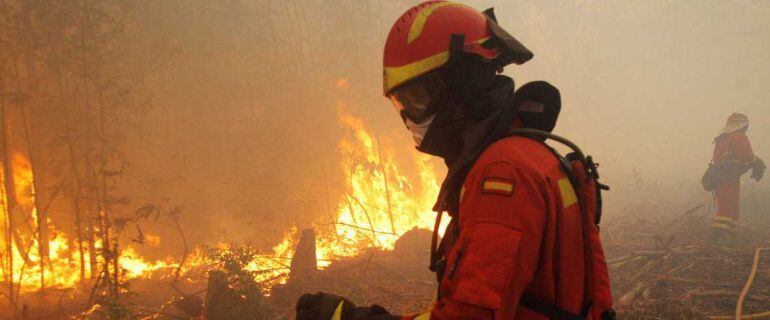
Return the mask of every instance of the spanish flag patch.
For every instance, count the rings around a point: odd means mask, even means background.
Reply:
[[[485,194],[494,194],[506,196],[511,196],[513,193],[515,184],[513,180],[493,177],[483,178],[482,193]]]

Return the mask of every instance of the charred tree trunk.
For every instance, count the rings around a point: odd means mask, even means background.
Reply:
[[[6,220],[7,225],[5,242],[6,246],[6,266],[7,270],[5,273],[8,285],[8,293],[9,301],[15,313],[15,309],[14,276],[14,259],[13,255],[14,231],[14,221],[12,212],[14,207],[15,191],[13,183],[13,176],[10,164],[10,160],[8,146],[8,139],[5,108],[6,106],[3,99],[4,93],[4,82],[2,77],[0,77],[0,127],[2,127],[1,133],[0,143],[2,143],[2,148],[3,158],[2,163],[4,188],[5,192],[5,211],[7,215]]]
[[[81,216],[79,196],[79,191],[77,191],[75,196],[73,199],[75,211],[75,221],[76,237],[80,269],[80,280],[81,282],[85,280],[85,255],[83,241],[84,243],[83,234]]]
[[[86,43],[89,25],[90,25],[90,15],[87,1],[82,2],[81,33],[81,41],[80,46],[82,63],[83,97],[85,109],[85,148],[84,152],[85,172],[89,192],[98,194],[97,179],[94,171],[93,160],[94,162],[93,143],[94,132],[91,118],[92,111],[89,94],[90,78],[88,65],[89,57]],[[102,238],[102,255],[109,251],[109,242],[105,242],[102,236],[97,234],[96,226],[99,226],[99,233],[103,233],[102,216],[99,205],[94,206],[94,199],[89,199],[87,214],[88,220],[88,234],[90,273],[91,278],[98,277],[104,272],[108,272],[108,268],[100,272],[97,254],[96,241],[97,237]],[[109,282],[109,274],[105,274],[106,281]],[[104,265],[109,266],[109,262]]]
[[[88,253],[89,257],[90,279],[96,279],[100,275],[96,253],[97,250],[96,245],[96,240],[95,219],[92,214],[93,211],[88,210],[86,213],[88,223],[87,228]]]
[[[120,258],[119,244],[116,238],[112,247],[112,255],[111,255],[113,267],[113,296],[115,299],[119,299],[120,289],[120,268],[119,264]]]
[[[178,209],[175,209],[172,219],[177,230],[181,238],[183,247],[183,254],[177,267],[174,274],[174,278],[172,282],[172,286],[179,294],[186,295],[177,285],[180,275],[182,269],[187,259],[189,252],[189,247],[187,239],[179,220],[180,220],[179,213]]]
[[[31,169],[33,173],[38,163],[34,155],[27,113],[27,109],[31,109],[34,106],[39,95],[38,91],[34,49],[29,41],[33,38],[32,30],[30,22],[30,2],[22,1],[20,9],[21,35],[21,50],[23,54],[26,74],[26,92],[28,97],[20,107],[21,115],[21,124],[24,130],[24,137],[26,141],[27,154]],[[37,210],[36,218],[38,241],[38,250],[40,257],[40,271],[41,289],[45,289],[45,266],[49,261],[49,240],[46,214],[45,209],[40,206],[40,199],[39,194],[41,190],[38,176],[33,174],[32,180],[33,190],[34,205]]]
[[[41,201],[39,195],[40,186],[39,181],[39,176],[34,174],[36,166],[36,162],[32,151],[33,147],[31,142],[25,107],[21,106],[22,125],[24,129],[27,150],[27,154],[30,165],[30,169],[33,173],[32,178],[32,185],[33,189],[32,194],[34,201],[34,210],[36,214],[36,229],[38,241],[38,251],[40,258],[40,273],[41,289],[45,290],[45,266],[49,261],[49,241],[47,219],[44,207],[40,205]]]
[[[77,157],[74,144],[77,139],[75,135],[77,126],[73,122],[71,113],[75,112],[69,109],[65,101],[65,93],[61,62],[58,54],[52,47],[51,50],[55,58],[52,63],[53,69],[56,79],[59,107],[64,116],[66,132],[66,139],[67,149],[70,160],[70,174],[74,179],[74,188],[71,199],[74,210],[74,216],[75,228],[80,270],[80,278],[81,282],[86,278],[86,264],[85,259],[86,251],[84,243],[86,241],[84,233],[86,228],[83,223],[81,197],[82,199],[82,185],[81,176],[78,167],[79,158]]]
[[[102,265],[101,269],[104,276],[104,280],[110,294],[111,296],[114,290],[114,285],[112,282],[113,279],[111,275],[112,262],[111,258],[113,254],[110,243],[109,236],[109,223],[105,217],[104,211],[100,210],[98,213],[98,222],[100,234],[100,239],[102,243],[102,247],[100,253],[102,261]]]
[[[19,220],[12,218],[11,231],[16,246],[15,247],[23,259],[24,263],[19,271],[19,279],[23,278],[23,272],[29,261],[29,254],[34,244],[34,239],[27,240],[22,236],[22,232],[33,235],[36,234],[36,228],[32,227],[27,223],[30,219],[27,219],[19,204],[19,195],[16,189],[16,181],[14,176],[15,170],[13,167],[12,146],[13,128],[12,126],[14,122],[10,120],[13,109],[8,109],[9,104],[4,103],[2,113],[4,129],[4,142],[5,148],[4,152],[5,168],[9,173],[6,180],[6,184],[11,188],[5,191],[9,197],[8,202],[10,208],[8,212],[9,217],[13,217],[16,214],[20,214]],[[21,111],[21,106],[18,105],[26,98],[23,94],[22,80],[21,72],[18,65],[18,49],[11,42],[11,50],[14,55],[11,56],[12,66],[15,77],[15,93],[19,98],[12,100],[16,110]],[[19,281],[16,292],[20,292],[21,283]]]
[[[111,217],[112,212],[110,207],[111,201],[108,182],[108,162],[109,154],[108,145],[110,140],[107,134],[106,110],[107,108],[104,99],[104,95],[105,87],[101,84],[99,59],[97,55],[92,66],[92,74],[86,73],[86,75],[93,75],[90,79],[96,95],[98,104],[97,132],[97,136],[99,144],[99,150],[97,154],[98,164],[97,171],[93,173],[95,177],[95,183],[97,194],[97,204],[101,221],[103,241],[105,253],[104,255],[105,263],[104,269],[108,285],[112,292],[112,296],[117,299],[119,292],[119,274],[120,274],[117,248],[118,242],[117,237],[113,238],[112,222]],[[90,26],[90,15],[86,1],[84,4],[84,27],[83,46],[85,51],[85,37],[91,29]],[[112,249],[110,243],[114,243]],[[113,270],[110,274],[111,265]],[[84,63],[89,60],[85,59]]]

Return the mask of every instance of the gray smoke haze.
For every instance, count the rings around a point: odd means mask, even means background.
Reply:
[[[408,150],[411,139],[386,99],[381,96],[382,48],[392,21],[417,1],[241,1],[225,4],[168,1],[148,3],[138,12],[137,43],[138,51],[163,59],[161,74],[152,78],[154,108],[142,121],[128,146],[134,175],[125,187],[142,200],[185,205],[185,227],[196,242],[251,241],[266,246],[276,243],[290,225],[305,225],[335,208],[344,183],[339,165],[338,142],[345,132],[337,122],[337,101],[342,101],[374,131]],[[500,23],[536,54],[526,65],[507,67],[506,74],[515,78],[518,85],[534,80],[548,80],[562,90],[563,110],[555,132],[570,138],[599,160],[605,181],[614,188],[607,196],[607,220],[627,215],[675,214],[711,200],[698,181],[710,158],[713,138],[733,111],[747,114],[751,122],[749,136],[759,157],[770,157],[770,92],[765,88],[770,81],[770,1],[471,1],[467,4],[481,10],[494,6]],[[745,182],[751,215],[768,214],[760,205],[767,202],[768,182]],[[169,226],[155,226],[155,232],[172,239],[175,233]],[[338,79],[347,79],[350,88],[342,90],[336,86]]]

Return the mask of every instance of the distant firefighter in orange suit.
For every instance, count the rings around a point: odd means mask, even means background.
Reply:
[[[740,180],[741,176],[752,169],[751,177],[757,181],[762,179],[765,168],[765,163],[754,155],[750,141],[746,135],[749,125],[747,116],[740,113],[734,113],[728,118],[726,126],[722,129],[714,141],[715,146],[710,171],[704,179],[710,183],[703,182],[706,189],[713,189],[716,195],[717,209],[713,223],[714,235],[718,236],[734,230],[739,220]],[[707,188],[707,184],[711,184],[711,188]]]

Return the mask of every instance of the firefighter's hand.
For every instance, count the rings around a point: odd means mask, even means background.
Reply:
[[[751,178],[752,178],[757,181],[759,181],[763,178],[766,167],[765,163],[761,159],[757,158],[753,163],[752,174]]]
[[[298,300],[296,308],[297,315],[296,320],[354,320],[377,319],[391,319],[390,315],[385,309],[377,305],[373,305],[370,307],[357,307],[349,301],[341,297],[334,295],[319,292],[315,294],[305,294]],[[392,317],[393,320],[398,318]]]

